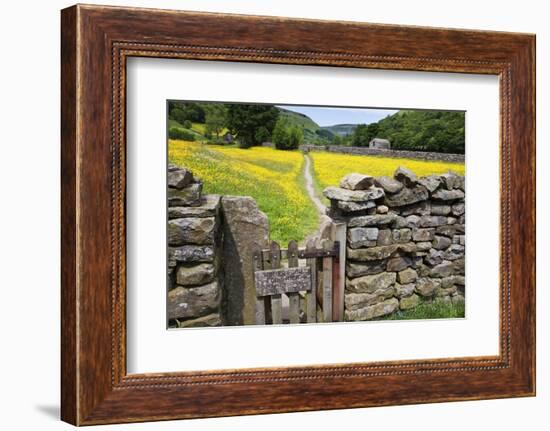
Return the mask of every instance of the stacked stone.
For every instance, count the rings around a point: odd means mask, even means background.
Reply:
[[[168,317],[170,327],[198,327],[222,325],[221,303],[222,297],[222,273],[219,267],[219,260],[215,257],[220,255],[222,234],[220,219],[220,195],[202,195],[202,182],[193,176],[190,170],[169,164],[168,173]]]
[[[331,202],[329,216],[347,222],[347,251],[345,305],[345,318],[349,321],[363,321],[390,314],[399,309],[404,310],[411,309],[424,302],[440,302],[456,304],[464,301],[465,235],[465,198],[464,177],[452,172],[419,178],[407,168],[399,167],[392,178],[383,176],[375,178],[367,175],[352,173],[343,178],[339,187],[328,187],[323,193]]]

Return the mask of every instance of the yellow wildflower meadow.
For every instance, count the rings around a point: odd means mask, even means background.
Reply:
[[[268,217],[270,225],[270,238],[285,244],[292,239],[300,241],[317,228],[318,214],[313,204],[307,195],[303,183],[304,158],[300,152],[281,151],[263,147],[254,147],[247,149],[208,145],[194,142],[169,140],[169,162],[190,168],[196,176],[201,178],[204,184],[204,192],[217,194],[251,196],[257,201],[259,207]]]
[[[187,141],[169,140],[169,162],[191,169],[195,175],[203,180],[205,193],[250,196],[255,199],[259,207],[268,217],[270,225],[270,237],[282,245],[291,240],[301,241],[317,228],[319,216],[305,189],[303,173],[304,165],[304,155],[298,151],[283,151],[265,147],[254,147],[247,149],[242,149],[232,146],[217,146]],[[326,186],[339,184],[342,177],[351,172],[365,173],[374,176],[386,175],[391,176],[398,166],[406,166],[420,176],[442,173],[452,170],[464,175],[464,165],[457,163],[432,162],[371,156],[361,156],[321,152],[310,152],[316,184],[319,194]]]
[[[424,176],[432,174],[441,174],[451,170],[464,176],[465,168],[464,163],[453,163],[434,161],[425,161],[409,159],[392,158],[375,156],[365,156],[312,151],[309,154],[313,162],[314,174],[320,188],[324,188],[328,186],[338,185],[341,179],[347,174],[353,172],[367,174],[373,176],[392,176],[397,167],[402,166],[407,167],[419,176]]]

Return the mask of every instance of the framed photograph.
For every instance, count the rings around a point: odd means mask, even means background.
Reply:
[[[62,10],[62,420],[83,425],[526,396],[535,395],[535,39],[534,35],[203,13],[79,5]]]

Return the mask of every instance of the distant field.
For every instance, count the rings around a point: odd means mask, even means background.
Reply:
[[[252,196],[269,218],[271,238],[285,245],[291,239],[302,240],[318,226],[318,215],[303,186],[303,155],[299,152],[285,152],[263,147],[255,147],[248,149],[200,144],[195,142],[169,140],[169,159],[171,163],[190,168],[195,174],[203,180],[205,193]]]
[[[424,176],[432,174],[441,174],[451,170],[464,176],[465,168],[464,164],[458,163],[437,162],[383,157],[375,156],[365,156],[313,151],[309,153],[312,160],[316,179],[320,188],[322,188],[332,185],[338,185],[342,177],[351,172],[356,172],[366,174],[373,176],[392,176],[397,167],[402,166],[409,168],[419,176]]]

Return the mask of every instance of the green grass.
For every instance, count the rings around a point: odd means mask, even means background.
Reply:
[[[205,124],[199,123],[192,123],[192,130],[202,135],[206,134],[205,133],[205,128],[206,130]]]
[[[465,317],[465,304],[459,304],[455,305],[438,302],[432,303],[424,303],[419,305],[413,309],[403,311],[399,310],[389,315],[380,317],[374,320],[410,320],[431,319],[454,318],[461,318]]]
[[[169,119],[168,122],[168,129],[175,127],[182,129],[184,129],[184,128],[178,121],[171,119]]]

